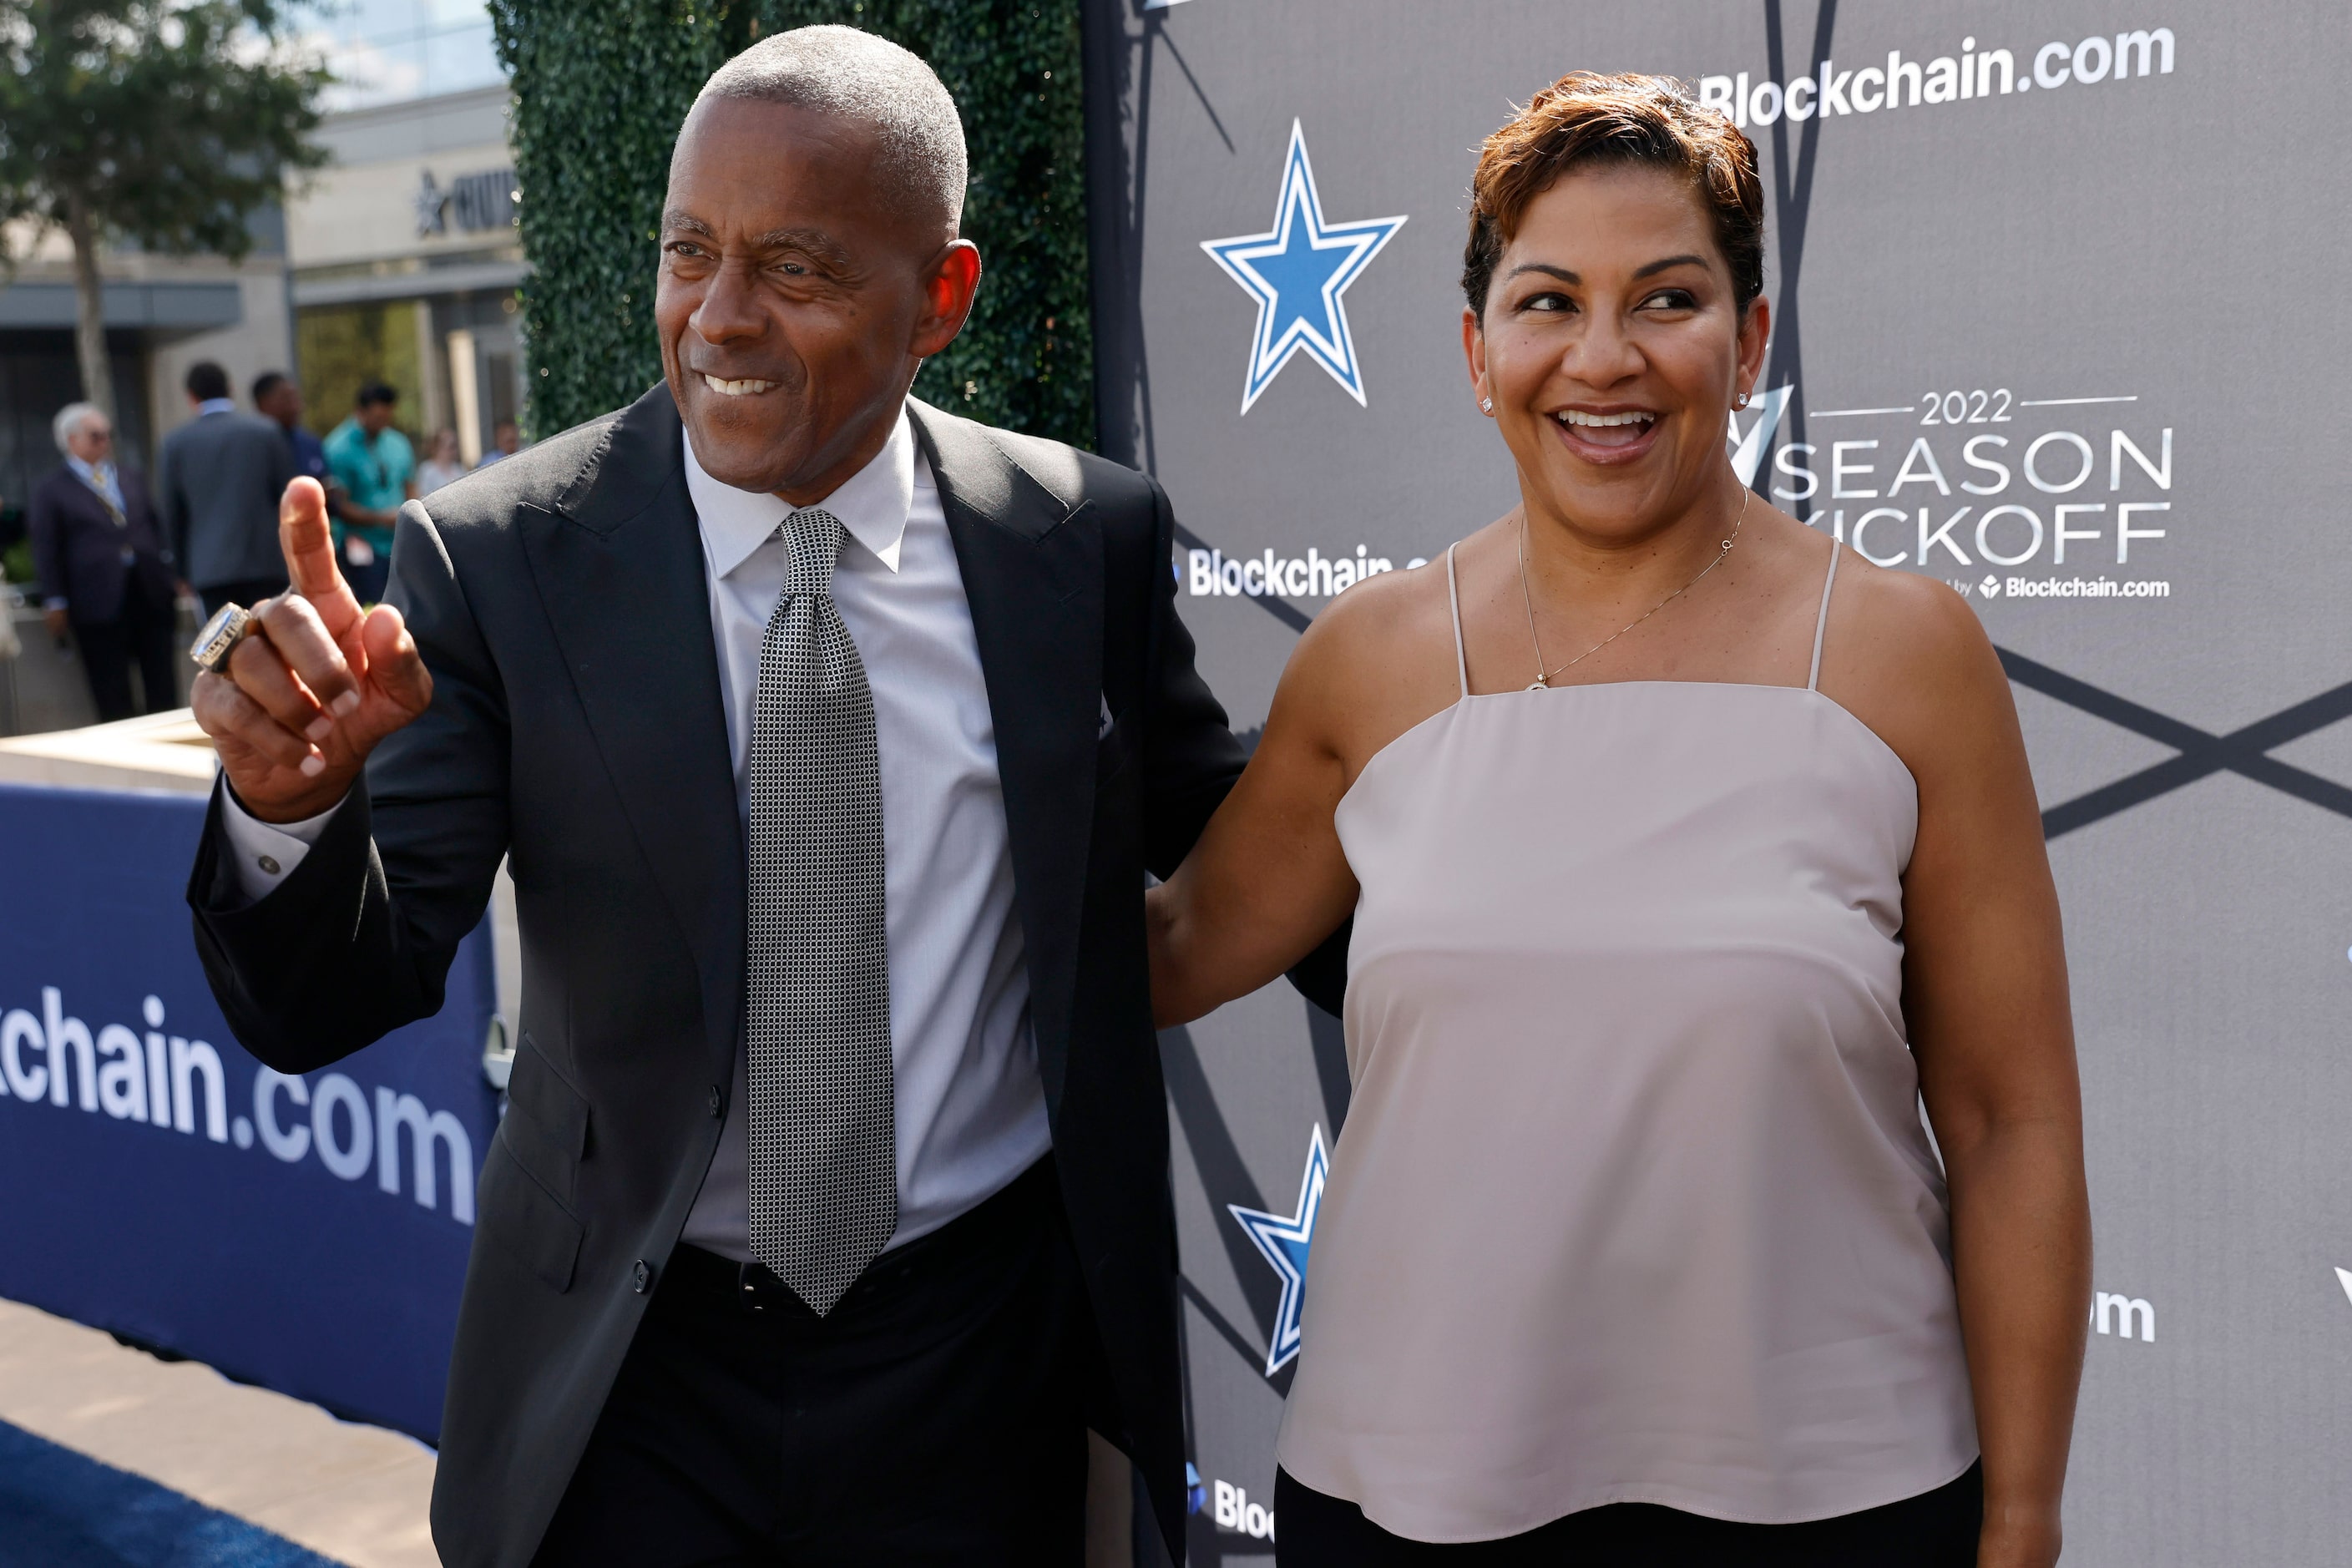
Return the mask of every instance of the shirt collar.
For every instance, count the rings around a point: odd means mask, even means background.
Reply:
[[[76,456],[68,454],[66,458],[67,466],[86,483],[93,488],[103,489],[112,480],[112,467],[110,463],[102,467],[93,465]]]
[[[215,414],[233,413],[236,407],[233,399],[224,397],[205,400],[197,405],[196,416],[200,417]]]
[[[845,531],[894,574],[898,571],[901,546],[914,492],[917,447],[909,418],[903,408],[883,448],[871,461],[817,504],[842,521]],[[712,478],[698,462],[689,430],[683,445],[687,481],[717,576],[724,579],[762,545],[794,509],[774,494],[739,489]]]

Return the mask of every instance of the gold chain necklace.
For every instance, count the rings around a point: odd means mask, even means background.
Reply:
[[[1739,536],[1750,491],[1743,486],[1741,505],[1731,535],[1721,541],[1719,551],[1694,577],[1618,631],[1558,667],[1546,669],[1536,626],[1526,563],[1527,517],[1521,508],[1521,527],[1518,532],[1518,564],[1530,635],[1539,670],[1528,690],[1548,689],[1550,677],[1561,673],[1608,646],[1648,619],[1695,587],[1727,556]]]

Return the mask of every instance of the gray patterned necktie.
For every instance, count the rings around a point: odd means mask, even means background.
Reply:
[[[820,1316],[829,1312],[887,1242],[897,1225],[894,1083],[888,1001],[883,823],[874,705],[862,659],[830,594],[844,527],[831,513],[803,509],[779,526],[791,558],[786,584],[763,633],[751,758],[747,1022],[751,1251]]]

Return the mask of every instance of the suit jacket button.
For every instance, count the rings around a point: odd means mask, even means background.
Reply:
[[[635,1293],[643,1294],[649,1290],[653,1275],[652,1268],[646,1260],[640,1259],[635,1263],[632,1272],[632,1288]]]
[[[708,1104],[710,1114],[714,1117],[718,1117],[721,1114],[723,1104],[722,1090],[714,1084],[709,1090]]]

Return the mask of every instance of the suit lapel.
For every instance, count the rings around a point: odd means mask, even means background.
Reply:
[[[1085,894],[1102,692],[1102,565],[1099,535],[1069,521],[1084,507],[1056,495],[1016,462],[985,428],[910,401],[917,431],[931,465],[972,615],[994,732],[1032,991],[1032,1017],[1049,1103],[1058,1105],[1066,1065],[1080,916]]]
[[[667,386],[656,385],[608,427],[603,449],[550,512],[525,511],[520,522],[541,596],[602,758],[668,910],[695,954],[715,1066],[723,1071],[732,1053],[740,1014],[744,955],[744,858],[698,525],[685,487],[680,422]]]
[[[714,1062],[723,1069],[735,1046],[744,963],[744,860],[698,523],[685,489],[679,419],[666,387],[656,386],[610,426],[602,451],[550,513],[525,511],[520,522],[540,594],[604,762],[671,916],[697,957]],[[1066,526],[1079,510],[1019,466],[983,428],[913,403],[916,429],[932,467],[971,607],[996,741],[1040,1060],[1049,1097],[1058,1104],[1065,1069],[1087,868],[1101,692],[1102,571],[1099,541],[1090,529]]]

